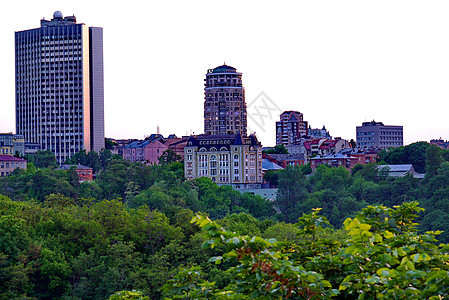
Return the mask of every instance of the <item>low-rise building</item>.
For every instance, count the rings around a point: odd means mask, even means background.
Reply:
[[[341,153],[348,156],[352,156],[357,158],[359,164],[363,164],[372,163],[376,162],[378,157],[379,157],[380,149],[378,148],[352,148],[350,149],[346,149],[340,152]]]
[[[354,166],[358,164],[358,158],[356,157],[346,155],[339,153],[335,153],[337,154],[331,154],[323,156],[319,155],[315,157],[311,158],[311,166],[313,173],[319,165],[327,165],[331,167],[337,167],[342,166],[348,169],[352,169]]]
[[[8,133],[0,133],[0,155],[14,155],[17,153],[24,155],[25,153],[25,143],[23,135]]]
[[[290,165],[291,166],[299,166],[304,165],[307,163],[307,159],[304,154],[265,154],[264,157],[270,161],[274,163],[283,168],[285,168]]]
[[[1,177],[10,175],[16,168],[26,169],[27,167],[27,160],[19,158],[9,155],[0,155],[0,175]]]
[[[432,139],[430,142],[430,144],[435,145],[441,148],[442,149],[449,149],[449,141],[446,141],[440,138],[441,139]]]
[[[172,150],[178,155],[182,158],[184,157],[184,148],[188,141],[189,137],[178,138],[174,135],[170,135],[166,140],[161,134],[152,134],[144,140],[133,140],[128,144],[122,147],[122,155],[124,159],[135,162],[142,162],[148,164],[158,164],[160,156],[168,149]]]
[[[205,135],[191,136],[188,141],[184,149],[185,177],[189,180],[202,177],[208,177],[214,182],[220,185],[230,185],[237,189],[248,188],[259,188],[263,180],[262,165],[262,149],[261,144],[253,134],[248,137],[237,134],[225,134],[221,135]]]
[[[93,169],[89,167],[81,165],[67,165],[63,164],[56,170],[69,170],[72,168],[74,168],[79,178],[79,182],[88,181],[92,181],[93,179]]]
[[[310,138],[319,139],[332,139],[332,137],[329,132],[325,127],[324,124],[322,128],[323,129],[316,128],[312,129],[309,125],[308,131],[308,135]]]
[[[407,175],[411,175],[416,178],[420,179],[424,178],[425,174],[417,173],[414,168],[412,164],[398,164],[394,165],[379,165],[378,168],[379,171],[383,171],[388,172],[388,176],[395,177],[403,177]]]

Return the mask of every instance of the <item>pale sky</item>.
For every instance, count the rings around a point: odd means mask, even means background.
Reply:
[[[436,138],[449,139],[449,1],[364,1],[360,0],[348,1],[211,1],[111,1],[81,0],[75,1],[25,0],[3,2],[0,24],[0,132],[15,132],[14,75],[14,32],[39,27],[41,18],[51,19],[54,11],[60,10],[64,16],[75,15],[78,22],[104,28],[105,98],[105,129],[107,138],[140,138],[156,132],[158,125],[163,135],[174,134],[203,133],[204,78],[207,69],[222,65],[224,61],[242,73],[248,107],[248,128],[255,132],[265,147],[275,144],[275,122],[279,117],[279,110],[298,110],[313,128],[325,126],[334,137],[355,138],[355,128],[365,121],[377,120],[387,125],[404,125],[404,144]],[[264,102],[268,104],[269,111],[263,109]],[[266,116],[256,117],[258,111]]]

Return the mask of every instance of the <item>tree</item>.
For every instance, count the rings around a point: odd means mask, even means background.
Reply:
[[[283,144],[279,144],[281,145],[276,145],[276,146],[270,149],[263,151],[264,153],[269,154],[286,154],[290,153],[288,151]]]
[[[434,177],[437,173],[437,171],[443,161],[442,155],[439,147],[435,145],[431,145],[427,148],[426,153],[426,178],[430,178]]]
[[[28,161],[33,163],[34,164],[36,168],[55,168],[57,167],[57,163],[56,158],[53,153],[49,150],[40,150],[35,153],[28,156],[27,159]]]
[[[170,149],[166,149],[159,158],[159,164],[162,165],[168,165],[173,163],[178,162],[182,160],[182,158],[181,156],[176,154],[174,150]]]
[[[289,222],[293,222],[297,219],[299,212],[297,212],[295,208],[297,203],[305,200],[308,194],[307,185],[307,181],[305,176],[299,167],[286,166],[287,168],[279,172],[279,185],[277,197],[274,203],[277,208],[282,212],[282,216],[283,220]]]

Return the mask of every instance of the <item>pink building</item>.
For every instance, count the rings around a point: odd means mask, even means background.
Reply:
[[[123,147],[122,153],[124,159],[135,162],[141,162],[149,164],[158,164],[160,156],[168,149],[172,150],[178,155],[184,158],[184,148],[188,142],[188,138],[178,138],[174,135],[169,137],[170,138],[165,139],[160,135],[153,137],[151,135],[147,140],[141,141],[133,141],[127,145]]]
[[[1,177],[9,175],[13,172],[16,168],[27,169],[27,160],[8,155],[0,155],[0,175]]]
[[[352,169],[354,166],[358,164],[358,158],[356,157],[346,155],[339,153],[335,154],[332,154],[324,156],[318,156],[311,158],[311,165],[312,171],[315,171],[318,166],[321,165],[327,165],[331,167],[337,167],[342,166],[348,169]]]
[[[163,153],[165,151],[170,148],[166,145],[157,140],[155,140],[144,146],[144,159],[147,164],[158,164],[159,162],[159,158]]]

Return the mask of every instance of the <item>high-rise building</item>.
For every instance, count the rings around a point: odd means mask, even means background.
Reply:
[[[301,137],[307,136],[308,122],[303,120],[303,114],[297,111],[284,111],[280,116],[280,121],[276,123],[276,145],[280,145],[282,144],[287,147],[298,143]]]
[[[245,97],[245,92],[242,83],[242,73],[237,72],[235,68],[225,65],[208,70],[205,80],[204,124],[204,133],[207,135],[230,134],[241,134],[246,137],[247,131],[247,115]]]
[[[389,125],[385,125],[381,122],[375,122],[374,120],[370,122],[363,122],[361,126],[356,126],[356,131],[357,147],[372,147],[376,148],[385,149],[392,147],[398,147],[403,146],[403,126]]]
[[[50,21],[42,19],[40,28],[15,32],[16,107],[16,126],[17,134],[23,135],[27,143],[39,144],[41,149],[50,150],[54,153],[59,163],[64,162],[66,158],[83,149],[87,151],[100,151],[104,146],[104,99],[103,76],[103,29],[99,27],[89,27],[82,23],[77,23],[75,16],[63,17],[62,12],[56,11]]]

